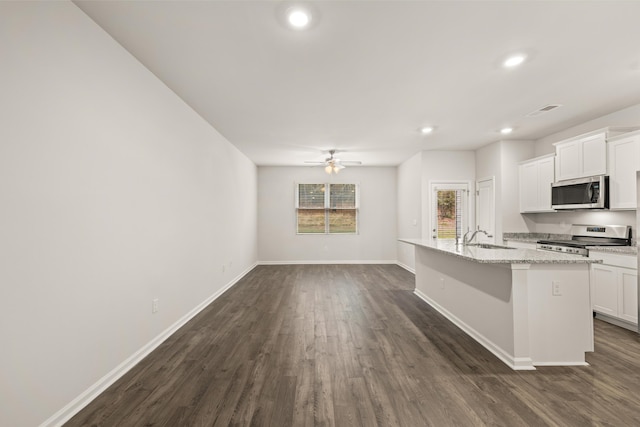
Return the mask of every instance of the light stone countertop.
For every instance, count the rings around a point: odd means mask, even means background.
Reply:
[[[567,234],[538,233],[514,233],[505,232],[503,235],[503,241],[516,241],[530,243],[536,243],[540,240],[566,240],[571,239],[571,235]]]
[[[531,243],[535,244],[540,240],[542,240],[542,238],[532,237],[503,237],[503,241],[514,241],[526,243]]]
[[[472,246],[457,245],[452,241],[439,241],[435,243],[425,239],[398,239],[399,241],[437,251],[479,263],[508,264],[581,264],[600,263],[603,261],[575,255],[565,254],[547,251],[539,251],[531,249],[510,248],[506,249],[489,249]]]
[[[636,256],[638,253],[638,246],[613,246],[609,247],[605,246],[588,246],[587,249],[591,252],[597,252],[618,254],[625,255],[631,255]]]

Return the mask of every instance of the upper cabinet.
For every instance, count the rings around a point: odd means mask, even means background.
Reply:
[[[603,175],[607,174],[607,140],[615,136],[637,129],[638,128],[623,128],[611,127],[598,130],[563,141],[558,142],[554,144],[556,149],[556,164],[555,177],[556,181],[560,181],[597,175]]]
[[[607,173],[607,161],[606,132],[598,132],[600,133],[584,135],[575,139],[564,141],[554,144],[556,148],[556,180],[559,181],[597,175],[603,175]]]
[[[519,164],[519,179],[520,213],[545,212],[553,212],[551,205],[551,183],[554,182],[554,155],[551,154],[526,161]]]
[[[556,153],[525,161],[519,163],[519,177],[520,213],[547,212],[555,212],[551,207],[551,183],[566,180],[601,175],[609,175],[609,208],[613,210],[636,209],[637,202],[636,187],[636,171],[640,171],[640,130],[636,127],[609,127],[555,143]]]
[[[608,143],[608,157],[609,183],[610,209],[636,209],[636,171],[640,170],[640,131],[627,133],[610,139]]]

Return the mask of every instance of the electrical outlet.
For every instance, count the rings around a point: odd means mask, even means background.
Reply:
[[[557,281],[553,281],[552,284],[552,295],[555,296],[560,296],[562,295],[561,286],[561,282]]]
[[[157,298],[152,300],[152,314],[154,314],[158,312],[159,310],[159,298],[158,300]]]

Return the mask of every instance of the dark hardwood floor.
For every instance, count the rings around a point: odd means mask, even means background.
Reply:
[[[513,371],[413,294],[413,275],[394,265],[294,265],[257,267],[68,422],[66,426],[250,426],[484,426],[585,426],[598,425],[623,426],[640,425],[640,338],[636,334],[596,320],[596,352],[588,354],[589,367],[547,367],[532,371]]]

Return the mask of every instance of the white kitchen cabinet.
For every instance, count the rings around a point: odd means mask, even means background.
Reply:
[[[606,133],[600,133],[580,139],[582,147],[582,172],[581,176],[584,177],[599,175],[603,175],[607,173],[607,152],[606,145],[607,137]]]
[[[637,202],[636,191],[636,171],[640,170],[640,132],[636,131],[618,136],[610,139],[608,143],[608,156],[609,184],[610,209],[636,209]]]
[[[617,136],[633,131],[638,130],[638,127],[609,127],[597,130],[555,143],[554,145],[556,149],[555,176],[556,181],[561,181],[571,179],[600,175],[604,175],[608,173],[607,150],[607,141]]]
[[[593,310],[596,312],[609,315],[614,317],[618,317],[618,298],[617,267],[594,264],[591,269],[591,277],[592,298]]]
[[[543,212],[552,212],[551,205],[551,183],[554,182],[554,155],[547,155],[519,163],[519,183],[520,213]]]
[[[521,213],[532,212],[536,210],[538,203],[538,186],[537,182],[538,178],[538,165],[534,161],[529,163],[521,164],[519,166],[519,195],[520,211]]]
[[[618,304],[619,310],[618,314],[620,318],[629,322],[637,324],[638,322],[638,315],[637,282],[637,270],[627,269],[620,269],[620,286],[619,290],[620,292]]]
[[[607,156],[606,133],[602,131],[595,134],[589,134],[566,141],[559,142],[555,144],[556,150],[556,180],[559,181],[597,175],[603,175],[607,173]]]
[[[591,251],[588,257],[602,259],[604,264],[592,264],[590,277],[592,293],[592,304],[594,312],[604,315],[601,320],[612,321],[621,320],[630,324],[638,324],[637,277],[636,256],[605,253],[599,253]]]

